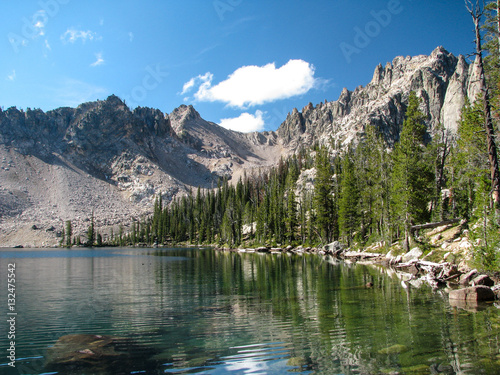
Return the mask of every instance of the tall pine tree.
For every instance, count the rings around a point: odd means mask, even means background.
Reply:
[[[346,240],[350,247],[355,231],[358,227],[360,215],[359,208],[359,194],[355,172],[354,162],[352,161],[353,153],[351,149],[344,155],[343,164],[341,185],[339,205],[339,214],[338,212],[340,233]]]
[[[428,204],[432,198],[432,187],[434,179],[432,163],[429,159],[425,144],[426,125],[424,121],[425,117],[419,108],[420,100],[415,93],[411,91],[405,119],[401,132],[399,143],[395,144],[394,155],[394,164],[392,176],[392,196],[394,215],[393,219],[397,223],[402,223],[402,228],[404,232],[404,238],[403,247],[405,251],[409,250],[410,227],[414,224],[423,222],[429,218]]]

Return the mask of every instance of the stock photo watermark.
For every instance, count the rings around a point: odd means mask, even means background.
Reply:
[[[394,16],[400,14],[404,9],[400,0],[389,0],[385,9],[377,10],[371,10],[370,13],[372,19],[365,24],[363,28],[357,26],[353,29],[355,34],[352,43],[342,42],[339,46],[348,64],[352,62],[352,55],[361,53],[363,49],[369,46],[373,39],[379,36],[383,29],[389,26]]]
[[[9,346],[7,352],[8,366],[15,367],[16,363],[16,319],[17,315],[16,306],[16,263],[9,263],[7,267],[7,293],[7,322],[8,326],[7,335],[7,342]]]
[[[21,47],[25,47],[32,41],[44,35],[44,29],[50,18],[54,18],[59,13],[61,6],[68,4],[71,0],[40,0],[37,4],[42,8],[35,12],[30,18],[24,17],[21,19],[22,25],[20,29],[20,33],[10,32],[7,36],[10,43],[15,53],[19,52]]]
[[[225,14],[228,12],[233,12],[236,8],[238,6],[244,1],[242,0],[214,0],[213,2],[213,6],[221,22],[225,20]]]
[[[138,104],[146,99],[149,91],[153,91],[162,83],[169,73],[165,71],[163,71],[160,64],[157,64],[153,67],[149,65],[145,68],[146,74],[143,78],[140,84],[137,85],[131,90],[129,95],[125,95],[124,99],[129,108],[133,108],[138,106]]]

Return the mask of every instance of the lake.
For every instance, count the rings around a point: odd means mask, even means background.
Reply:
[[[0,325],[0,374],[90,374],[94,373],[161,374],[276,374],[293,373],[318,374],[500,374],[500,310],[492,304],[475,312],[450,306],[446,293],[423,285],[419,288],[403,284],[393,273],[375,266],[348,264],[318,255],[235,253],[193,248],[149,249],[112,248],[108,249],[0,249],[0,302],[4,316]],[[143,354],[127,360],[125,369],[108,370],[62,369],[55,370],[45,367],[50,351],[62,335],[85,335],[124,337],[142,350]],[[9,310],[7,274],[11,263],[15,263],[15,310]],[[15,369],[9,366],[9,349],[12,311],[15,311]]]

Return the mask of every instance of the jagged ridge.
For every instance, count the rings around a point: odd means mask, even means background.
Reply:
[[[311,102],[299,112],[296,108],[287,117],[277,131],[279,138],[286,146],[295,148],[302,144],[311,144],[316,143],[329,144],[332,140],[338,144],[345,145],[358,139],[363,133],[366,125],[375,125],[390,145],[397,141],[406,110],[409,93],[414,90],[422,100],[422,110],[426,114],[429,133],[431,136],[440,123],[452,132],[456,132],[461,109],[467,96],[474,97],[476,88],[473,78],[475,73],[462,56],[456,57],[441,47],[437,47],[430,56],[398,57],[383,67],[380,63],[375,69],[372,80],[366,87],[359,86],[353,92],[344,88],[337,101],[321,103],[314,107]]]

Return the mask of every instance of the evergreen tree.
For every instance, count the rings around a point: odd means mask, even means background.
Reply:
[[[484,115],[481,100],[477,100],[472,106],[468,101],[462,110],[461,119],[458,130],[457,146],[453,151],[453,176],[452,185],[454,209],[457,215],[465,218],[475,223],[471,229],[471,236],[476,244],[475,249],[475,256],[481,267],[488,268],[498,267],[499,256],[497,251],[500,241],[499,226],[495,218],[495,210],[491,201],[491,184],[486,140],[484,126]]]
[[[482,105],[479,100],[473,105],[467,101],[462,110],[461,115],[461,119],[458,129],[458,137],[456,146],[453,150],[452,157],[452,175],[453,211],[455,216],[464,218],[468,220],[471,219],[474,209],[478,207],[478,193],[480,201],[485,200],[481,196],[488,193],[490,189],[485,190],[480,188],[483,184],[483,180],[488,178],[488,160],[486,140],[483,127],[484,119],[482,109]]]
[[[286,206],[285,225],[286,231],[285,235],[288,242],[291,243],[295,241],[295,236],[297,229],[298,225],[297,212],[297,204],[295,190],[298,176],[298,172],[297,165],[294,163],[290,165],[288,173],[285,184],[287,197],[286,198]]]
[[[87,241],[86,245],[90,247],[91,247],[94,245],[95,241],[95,229],[94,216],[94,212],[92,211],[91,217],[90,224],[87,231]]]
[[[71,220],[67,220],[66,223],[66,227],[65,231],[66,235],[66,246],[70,248],[72,243],[71,240],[73,233]]]
[[[337,223],[336,218],[335,206],[333,196],[333,184],[332,179],[333,175],[332,166],[330,162],[328,150],[324,147],[318,149],[316,156],[316,160],[315,164],[316,170],[316,177],[314,189],[314,200],[315,222],[321,241],[327,243],[332,241]]]
[[[353,153],[350,149],[344,156],[343,161],[343,165],[339,205],[339,222],[340,234],[346,239],[349,246],[350,246],[359,222],[360,215],[359,208],[359,193],[357,183],[357,179],[355,175],[355,169],[351,154]]]
[[[96,239],[96,246],[101,247],[103,246],[103,241],[102,236],[101,234],[97,232]]]
[[[357,189],[360,197],[358,207],[360,214],[360,240],[365,244],[369,239],[382,238],[386,239],[387,235],[388,209],[389,205],[388,201],[389,197],[388,189],[390,178],[390,167],[389,158],[385,148],[386,146],[384,141],[377,131],[374,126],[367,126],[365,130],[365,135],[356,149],[354,157],[355,171],[357,183]]]
[[[402,247],[407,251],[409,247],[409,238],[411,225],[425,221],[429,218],[428,204],[432,197],[432,182],[434,178],[425,143],[426,128],[423,114],[419,108],[420,101],[414,92],[410,92],[409,102],[400,136],[400,141],[396,145],[394,151],[394,164],[392,176],[392,196],[395,223],[402,223],[405,239]]]

